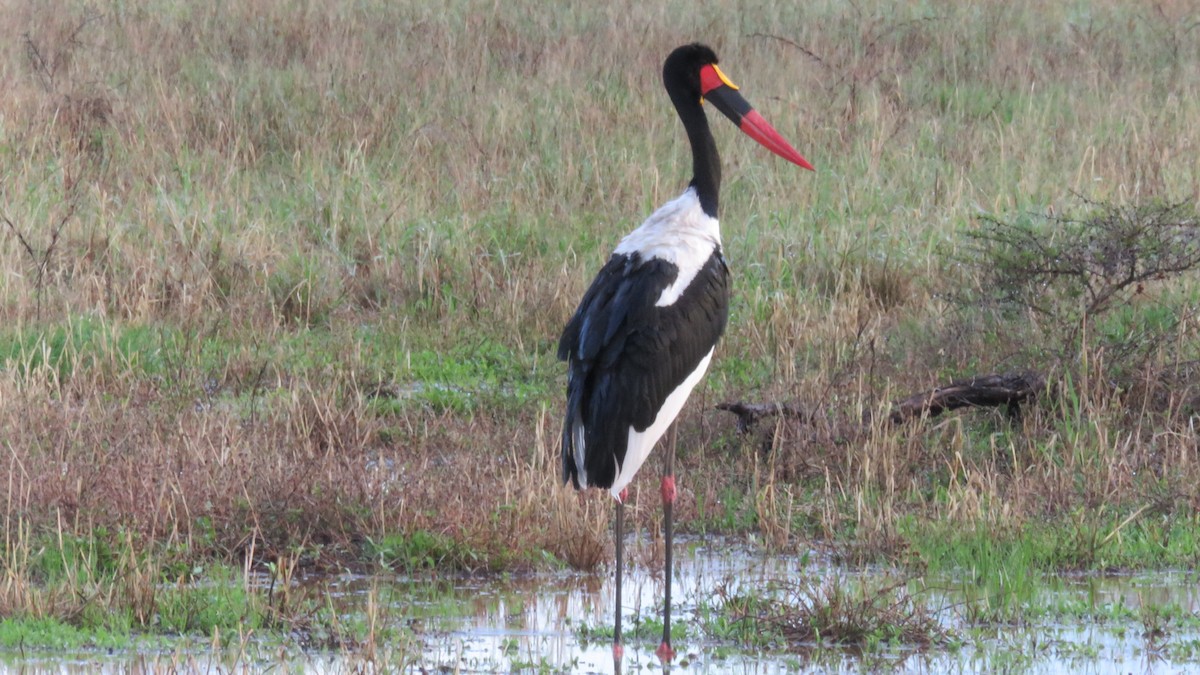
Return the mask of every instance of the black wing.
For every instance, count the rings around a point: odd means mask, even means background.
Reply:
[[[560,338],[558,357],[569,362],[567,405],[562,442],[563,482],[570,481],[579,488],[573,429],[582,425],[587,483],[592,486],[610,488],[616,477],[618,464],[624,461],[629,426],[641,431],[650,426],[669,394],[692,373],[721,336],[727,320],[729,288],[727,266],[718,248],[675,303],[664,307],[654,306],[663,291],[678,277],[676,265],[654,257],[644,261],[637,255],[614,255],[598,274]]]

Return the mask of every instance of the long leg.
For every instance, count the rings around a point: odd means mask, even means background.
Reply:
[[[664,588],[663,633],[662,641],[656,653],[662,661],[667,662],[674,658],[675,652],[670,643],[671,592],[673,573],[673,505],[676,495],[676,490],[673,466],[675,457],[676,443],[676,425],[672,423],[664,459],[661,489],[664,513],[663,527],[664,531]]]
[[[614,673],[621,673],[620,667],[623,653],[622,638],[622,587],[623,565],[623,539],[624,493],[622,493],[621,499],[616,502],[614,524],[615,566],[615,612],[613,646],[614,668]]]

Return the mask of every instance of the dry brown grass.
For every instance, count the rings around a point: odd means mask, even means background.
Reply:
[[[4,499],[34,534],[107,526],[195,556],[276,558],[303,550],[306,564],[355,561],[364,540],[424,530],[461,541],[481,569],[539,564],[541,551],[589,570],[608,559],[610,501],[558,487],[557,438],[562,373],[552,343],[592,274],[620,235],[685,182],[684,142],[658,83],[662,54],[697,37],[713,43],[749,99],[819,165],[816,176],[797,176],[719,127],[726,165],[726,248],[737,274],[733,320],[713,373],[681,419],[679,519],[689,527],[757,529],[772,547],[851,535],[866,557],[904,549],[896,524],[907,515],[966,523],[1024,523],[1106,503],[1133,511],[1150,498],[1177,510],[1198,503],[1194,396],[1174,396],[1162,373],[1195,373],[1168,361],[1188,349],[1148,354],[1142,377],[1114,385],[1109,353],[1081,348],[1068,385],[1015,425],[977,412],[916,429],[860,429],[863,413],[967,371],[1005,370],[1041,327],[1028,316],[1026,332],[1001,335],[947,301],[948,291],[979,284],[978,271],[952,266],[979,215],[1070,209],[1079,194],[1125,204],[1149,196],[1196,199],[1198,123],[1186,102],[1200,98],[1200,62],[1188,3],[1094,3],[1088,12],[1041,2],[982,2],[969,8],[817,3],[698,8],[682,17],[664,7],[633,3],[534,12],[515,4],[355,4],[261,0],[222,7],[149,1],[102,9],[82,2],[55,12],[35,3],[7,1],[0,16],[1,215],[11,223],[0,238],[0,343],[8,352],[0,376],[0,440],[10,471]],[[818,419],[742,440],[714,403],[742,397],[822,403]],[[68,361],[48,363],[55,330],[83,325],[112,335],[67,345]],[[652,530],[659,516],[654,480],[634,486],[632,521]],[[454,371],[499,344],[508,360],[459,377]],[[423,351],[446,354],[445,372],[431,375],[412,364]],[[467,404],[441,402],[430,390],[453,389],[471,377]],[[1169,335],[1179,346],[1196,344],[1194,320]],[[1172,302],[1195,299],[1195,278],[1183,279]],[[129,346],[140,330],[162,336]]]

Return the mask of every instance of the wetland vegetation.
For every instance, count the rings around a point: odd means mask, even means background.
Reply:
[[[1054,619],[1133,632],[1176,661],[1196,664],[1196,598],[1159,597],[1139,604],[1055,599],[1054,586],[1075,575],[1184,574],[1200,565],[1198,244],[1200,176],[1200,28],[1191,2],[766,3],[629,3],[549,9],[518,3],[253,2],[211,5],[149,0],[137,2],[2,3],[0,40],[0,444],[7,469],[0,561],[0,651],[25,657],[42,649],[144,651],[185,663],[206,649],[221,663],[255,663],[277,652],[339,655],[352,665],[418,664],[437,635],[411,619],[437,600],[369,584],[344,607],[339,584],[348,573],[428,580],[604,573],[611,556],[610,499],[559,486],[557,447],[565,370],[555,359],[556,338],[587,283],[621,236],[687,181],[686,143],[660,86],[660,60],[675,45],[699,39],[716,46],[726,72],[818,169],[802,176],[718,126],[726,175],[722,236],[735,281],[730,325],[708,375],[679,419],[677,520],[686,534],[750,542],[756,551],[821,561],[826,571],[694,599],[682,642],[725,651],[794,653],[800,643],[886,666],[889,645],[941,655],[962,648],[978,632]],[[1037,371],[1047,386],[1017,411],[965,410],[904,424],[885,424],[892,401],[969,375]],[[642,532],[633,565],[659,568],[657,482],[634,481],[627,516]],[[805,413],[762,420],[744,432],[718,402],[782,401]],[[512,642],[507,666],[557,670],[573,663]],[[887,575],[853,584],[845,576],[867,568]],[[598,615],[577,636],[603,641]],[[921,589],[951,584],[952,596]]]

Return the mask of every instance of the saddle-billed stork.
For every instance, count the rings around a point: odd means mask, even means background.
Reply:
[[[659,208],[642,225],[623,238],[588,289],[560,337],[557,357],[568,362],[567,402],[562,439],[562,479],[577,488],[606,488],[617,499],[614,529],[616,566],[614,654],[618,667],[621,656],[621,600],[623,505],[627,486],[676,416],[708,367],[728,317],[729,275],[722,253],[717,214],[721,173],[717,148],[702,104],[707,101],[768,150],[808,170],[814,168],[751,107],[719,67],[714,50],[699,43],[676,48],[663,63],[663,82],[687,134],[693,157],[693,177],[683,194]],[[675,655],[670,645],[671,509],[676,494],[671,447],[665,460],[661,488],[664,510],[665,574],[663,637],[657,653],[666,662]]]

